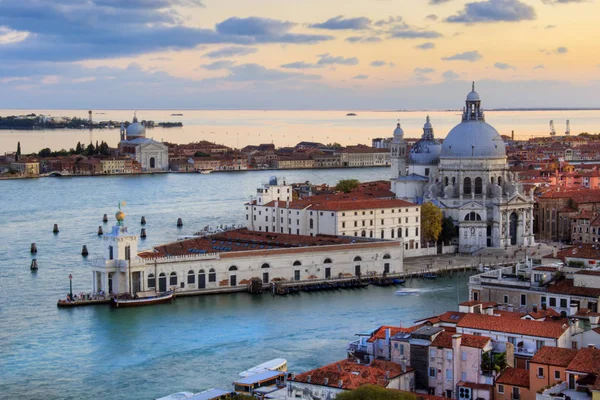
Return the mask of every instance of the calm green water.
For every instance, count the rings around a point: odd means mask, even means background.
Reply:
[[[217,386],[227,388],[240,371],[275,357],[287,357],[291,371],[302,371],[345,357],[345,344],[357,333],[385,324],[411,324],[414,320],[455,307],[457,286],[462,300],[467,298],[466,278],[408,282],[407,287],[422,288],[416,296],[396,296],[395,289],[372,287],[361,290],[303,294],[275,298],[242,294],[178,299],[174,304],[136,309],[113,310],[103,306],[66,310],[56,308],[56,300],[69,291],[68,274],[73,274],[74,292],[90,291],[90,269],[80,255],[82,245],[87,244],[91,254],[99,254],[101,244],[96,232],[99,225],[110,226],[101,222],[103,213],[113,215],[118,201],[126,201],[127,224],[132,232],[139,232],[141,215],[146,215],[148,238],[140,248],[169,241],[207,225],[240,223],[244,218],[243,203],[272,172],[248,172],[244,173],[203,175],[197,174],[124,177],[66,178],[8,181],[0,182],[0,377],[0,398],[85,399],[89,398],[132,399],[149,399],[183,390],[198,391]],[[350,177],[362,180],[386,179],[389,172],[386,168],[324,171],[288,171],[284,174],[288,182],[334,182]],[[29,272],[31,242],[37,242],[39,271],[35,275]],[[59,223],[60,234],[52,235],[53,223]],[[178,216],[184,219],[184,228],[175,227]]]

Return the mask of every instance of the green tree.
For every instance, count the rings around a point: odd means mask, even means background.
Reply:
[[[75,149],[75,153],[77,154],[81,154],[83,152],[83,148],[80,142],[78,142]]]
[[[490,351],[482,354],[481,369],[484,371],[491,372],[493,371],[500,372],[507,367],[506,358],[506,352],[500,353],[495,353],[495,354]]]
[[[340,180],[337,184],[335,188],[337,191],[341,191],[345,193],[348,193],[357,188],[358,188],[359,184],[360,184],[359,180],[355,179],[347,179],[343,180]]]
[[[443,216],[442,211],[431,202],[427,202],[421,206],[421,227],[423,238],[427,241],[437,241],[442,231],[442,226]]]
[[[45,148],[41,150],[40,150],[38,154],[39,157],[43,158],[50,157],[52,156],[52,152],[50,148]]]
[[[91,142],[87,147],[84,152],[86,156],[87,155],[90,156],[94,154],[95,153],[95,149],[93,144]]]
[[[205,153],[201,151],[197,151],[194,155],[194,157],[210,157],[210,154]]]
[[[445,245],[449,245],[452,238],[455,237],[456,230],[453,219],[451,217],[447,217],[443,219],[440,240],[442,240]]]
[[[365,385],[351,391],[342,392],[336,396],[336,400],[417,400],[417,396],[415,394],[396,390],[383,388],[379,386],[371,385]]]

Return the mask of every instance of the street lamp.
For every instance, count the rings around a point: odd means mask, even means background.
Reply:
[[[71,300],[73,299],[72,286],[72,276],[73,275],[69,274],[70,286],[70,290],[69,295]]]

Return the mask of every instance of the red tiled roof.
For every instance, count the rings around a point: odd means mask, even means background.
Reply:
[[[600,270],[581,270],[577,272],[576,273],[576,274],[581,275],[587,275],[596,276],[600,276]]]
[[[583,348],[578,351],[576,355],[573,359],[569,364],[567,368],[570,371],[582,373],[595,374],[600,374],[600,350],[595,348]]]
[[[543,318],[554,317],[559,317],[562,315],[555,310],[551,308],[546,308],[548,309],[538,309],[536,312],[532,311],[527,314],[526,315],[530,316],[535,319],[538,320]]]
[[[553,338],[560,338],[568,328],[559,323],[542,321],[526,320],[481,314],[467,314],[456,326],[462,328],[511,333],[538,337]]]
[[[433,341],[432,341],[430,346],[434,347],[443,348],[452,348],[452,336],[454,335],[446,332],[440,332]]]
[[[457,386],[462,387],[466,387],[477,390],[491,390],[493,386],[490,384],[476,383],[460,381],[457,385]]]
[[[555,282],[547,288],[549,293],[562,294],[572,295],[586,297],[600,297],[600,288],[584,287],[578,286],[574,286],[574,283],[573,279],[566,279],[561,281]]]
[[[461,346],[483,349],[491,339],[485,336],[479,336],[467,334],[461,334]],[[432,342],[430,346],[434,347],[445,348],[452,348],[452,337],[457,334],[445,331],[440,333],[436,337]]]
[[[365,210],[378,209],[413,207],[419,207],[418,205],[399,199],[380,199],[353,197],[344,196],[344,200],[337,200],[332,196],[333,200],[326,200],[330,197],[320,196],[318,198],[314,197],[297,200],[289,202],[289,207],[287,207],[285,202],[281,201],[278,202],[280,208],[317,210],[330,211]],[[270,207],[275,207],[276,201],[271,201],[263,206]]]
[[[459,306],[466,306],[471,307],[473,306],[482,304],[482,302],[480,301],[474,300],[470,300],[465,302],[459,303]]]
[[[531,363],[534,363],[546,365],[550,365],[563,367],[567,367],[576,355],[578,350],[567,348],[561,348],[545,346],[538,350],[534,356],[531,360]]]
[[[551,191],[543,194],[540,198],[569,198],[573,199],[576,203],[593,203],[600,202],[600,189],[583,189],[581,190],[553,191]]]
[[[559,251],[556,258],[563,260],[567,258],[588,259],[593,259],[595,260],[600,259],[600,248],[594,248],[594,244],[581,244],[581,245],[570,247]]]
[[[407,328],[388,326],[382,326],[376,330],[373,335],[366,341],[372,343],[376,341],[376,340],[380,340],[385,339],[386,335],[386,330],[390,328],[390,338],[401,332],[408,333],[412,332],[417,329],[421,327],[421,325],[415,326]]]
[[[301,382],[350,390],[369,384],[384,387],[388,386],[389,380],[386,376],[387,372],[390,379],[394,378],[403,374],[401,365],[389,361],[375,360],[369,365],[361,364],[348,360],[342,360],[319,368],[296,375],[292,381]],[[407,372],[414,371],[412,367],[407,367]]]
[[[525,388],[529,388],[530,384],[529,377],[529,371],[524,369],[514,368],[506,368],[500,375],[496,380],[496,384],[501,384],[521,387]]]
[[[554,272],[558,270],[557,269],[556,267],[546,266],[538,266],[540,267],[535,267],[531,270],[538,271]]]

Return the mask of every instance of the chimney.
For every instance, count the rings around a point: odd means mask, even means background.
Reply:
[[[324,385],[327,386],[329,382],[329,378],[327,377],[325,377],[324,380]]]
[[[386,337],[385,335],[386,343],[388,344],[390,343],[391,333],[391,332],[390,328],[387,328],[385,332]]]
[[[533,312],[535,313],[539,312],[538,311],[537,305],[533,305]]]
[[[307,383],[310,383],[311,381],[311,375],[308,375],[307,378]]]
[[[542,310],[546,310],[547,308],[547,307],[546,303],[542,303]]]
[[[597,328],[599,324],[600,320],[600,317],[598,316],[590,316],[589,319],[591,326],[592,329]]]
[[[340,379],[338,382],[338,387],[341,388],[342,388],[343,384],[343,380]]]
[[[405,357],[403,357],[401,361],[402,373],[406,373],[407,367],[407,361]]]
[[[588,348],[596,349],[596,346],[593,344],[588,344]]]
[[[388,380],[390,379],[390,373],[389,371],[385,371],[385,379]]]

